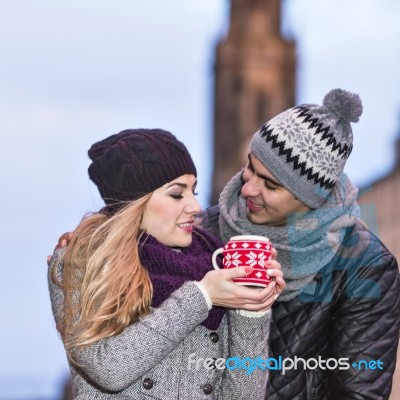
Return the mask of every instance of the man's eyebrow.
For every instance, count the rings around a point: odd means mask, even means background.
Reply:
[[[250,154],[248,154],[248,158],[249,164],[250,169],[259,177],[263,179],[267,182],[275,186],[279,187],[283,187],[283,185],[277,181],[270,177],[265,175],[261,174],[254,170],[254,167],[252,163]]]
[[[258,176],[262,178],[267,182],[275,186],[279,187],[283,187],[284,186],[280,183],[269,177],[261,175],[262,174],[257,174]]]

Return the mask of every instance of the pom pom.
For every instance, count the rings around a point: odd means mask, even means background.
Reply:
[[[358,122],[363,110],[362,103],[360,97],[356,94],[340,89],[333,89],[324,97],[323,101],[323,105],[335,114],[339,118],[344,120],[348,122]]]

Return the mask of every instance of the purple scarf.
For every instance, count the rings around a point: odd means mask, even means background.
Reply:
[[[208,271],[213,270],[211,259],[212,254],[215,249],[223,245],[218,239],[201,229],[195,228],[193,232],[193,237],[192,244],[184,248],[180,248],[179,252],[160,243],[157,239],[152,236],[147,234],[143,234],[140,240],[139,247],[139,255],[143,266],[148,270],[153,289],[152,307],[157,307],[163,302],[176,290],[180,287],[187,281],[200,281]],[[217,329],[224,315],[225,310],[221,307],[213,306],[209,312],[208,318],[201,323],[208,329],[213,330]]]

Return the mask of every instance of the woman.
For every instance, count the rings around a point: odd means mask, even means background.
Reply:
[[[164,399],[241,399],[250,394],[256,399],[265,399],[268,370],[258,370],[250,375],[244,370],[229,372],[213,360],[232,357],[267,358],[270,317],[270,306],[285,287],[279,263],[270,261],[269,274],[276,279],[260,292],[233,284],[232,279],[249,273],[251,268],[237,268],[233,270],[212,270],[211,253],[222,245],[216,238],[195,226],[195,217],[201,211],[195,198],[196,169],[186,147],[167,131],[138,129],[123,131],[93,145],[89,151],[91,162],[88,175],[97,186],[106,204],[105,208],[84,218],[75,231],[68,247],[57,250],[49,265],[49,285],[53,312],[71,365],[74,399],[145,399],[149,398]]]

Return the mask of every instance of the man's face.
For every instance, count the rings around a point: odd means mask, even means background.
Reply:
[[[249,160],[243,172],[243,179],[244,183],[241,190],[241,196],[246,199],[247,213],[247,217],[253,224],[285,225],[287,216],[292,213],[299,212],[303,213],[310,210],[309,208],[298,200],[285,188],[279,183],[262,163],[251,153],[248,156]]]

